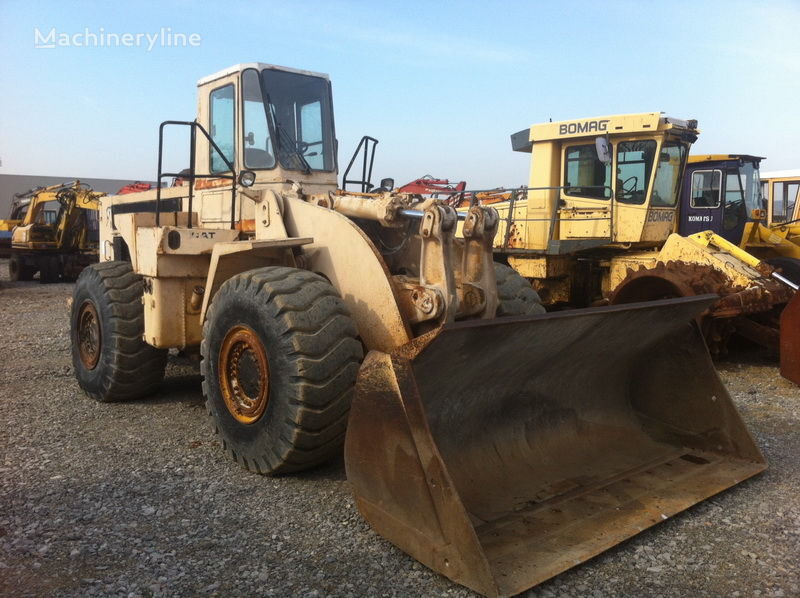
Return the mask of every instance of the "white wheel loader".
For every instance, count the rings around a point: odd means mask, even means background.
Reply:
[[[162,378],[168,349],[200,350],[205,397],[211,424],[227,454],[247,469],[267,474],[296,471],[324,461],[344,448],[347,473],[360,511],[376,531],[436,571],[487,596],[508,596],[522,591],[759,472],[767,467],[715,372],[693,319],[715,299],[711,295],[545,315],[535,292],[512,269],[492,263],[492,243],[499,222],[494,208],[474,207],[461,217],[442,202],[389,191],[358,193],[339,190],[330,85],[327,76],[258,63],[238,65],[199,81],[197,120],[164,122],[161,127],[186,127],[192,152],[185,185],[101,199],[101,263],[84,271],[75,287],[71,316],[74,370],[84,392],[100,401],[130,400],[152,394]],[[162,170],[159,150],[159,180],[176,175]]]

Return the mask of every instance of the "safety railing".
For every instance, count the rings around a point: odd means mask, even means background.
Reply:
[[[590,189],[602,191],[607,197],[590,199],[602,199],[608,202],[608,216],[581,218],[581,222],[602,221],[609,221],[609,241],[613,233],[615,201],[612,201],[613,191],[609,186],[547,186],[543,187],[519,187],[511,189],[500,188],[471,190],[464,190],[464,196],[470,198],[470,206],[481,204],[480,194],[484,194],[496,197],[507,193],[510,197],[492,202],[484,202],[488,205],[503,202],[508,202],[508,212],[505,219],[505,233],[502,248],[508,249],[514,224],[518,222],[549,222],[548,241],[553,241],[557,224],[559,224],[559,210],[563,200],[559,199],[553,203],[551,214],[547,217],[539,218],[515,218],[514,213],[517,202],[526,199],[529,191],[554,191],[558,192],[576,189],[586,190]]]
[[[366,193],[370,191],[372,187],[371,180],[376,148],[378,140],[372,137],[364,135],[360,141],[343,175],[342,185],[342,189],[346,190],[348,184],[359,184],[361,193]],[[361,179],[348,179],[348,176],[357,158],[363,150],[363,155]]]
[[[234,165],[228,159],[203,126],[196,121],[165,121],[160,124],[159,131],[158,160],[158,173],[155,210],[155,218],[156,226],[160,226],[161,200],[162,179],[166,177],[189,179],[188,202],[188,228],[192,228],[193,194],[195,179],[200,178],[230,179],[232,183],[231,190],[231,215],[230,228],[235,230],[236,216],[236,185],[237,179]],[[190,162],[188,174],[184,171],[179,173],[163,172],[162,168],[163,158],[163,143],[164,131],[167,126],[185,126],[190,128]],[[230,173],[196,174],[196,143],[198,130],[208,141],[211,147],[222,160]]]

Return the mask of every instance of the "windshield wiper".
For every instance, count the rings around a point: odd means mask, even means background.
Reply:
[[[310,174],[311,167],[300,150],[297,144],[279,121],[277,118],[276,111],[269,95],[267,94],[266,99],[275,129],[277,133],[277,146],[279,157],[284,167],[294,169],[291,165],[282,160],[284,156],[296,159],[300,164],[305,174]]]

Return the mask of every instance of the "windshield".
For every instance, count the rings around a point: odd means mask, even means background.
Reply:
[[[667,142],[661,149],[654,183],[651,206],[656,207],[672,207],[676,205],[679,196],[681,180],[681,175],[687,154],[685,145],[675,142]]]
[[[266,116],[269,121],[276,158],[283,168],[308,172],[313,171],[335,171],[334,135],[330,88],[327,80],[313,76],[265,68],[262,72],[262,87],[266,109]]]

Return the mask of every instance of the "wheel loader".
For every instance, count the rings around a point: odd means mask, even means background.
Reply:
[[[38,271],[41,283],[52,283],[60,280],[74,281],[85,266],[98,261],[98,221],[97,217],[98,199],[106,194],[92,191],[89,186],[77,181],[40,188],[31,197],[21,223],[13,228],[9,266],[10,279],[16,281],[30,281]]]
[[[199,351],[208,419],[226,454],[248,470],[265,474],[289,473],[319,464],[344,450],[345,466],[358,509],[377,532],[434,570],[487,596],[513,596],[693,505],[767,468],[715,370],[694,319],[717,299],[709,295],[546,315],[530,285],[513,269],[493,261],[492,243],[499,223],[495,208],[477,206],[460,215],[442,201],[398,192],[358,193],[339,190],[331,90],[327,75],[249,62],[199,80],[197,120],[163,122],[159,131],[158,180],[176,175],[163,169],[163,130],[184,127],[190,139],[188,185],[100,198],[101,262],[84,270],[75,286],[70,316],[74,372],[83,391],[98,401],[132,400],[154,393],[163,377],[168,349]]]
[[[763,195],[759,172],[761,157],[743,154],[690,155],[684,178],[681,195],[679,232],[684,236],[710,230],[756,257],[779,269],[783,275],[796,284],[800,283],[800,226],[795,221],[793,213],[800,180],[781,180],[768,183],[767,193]]]
[[[523,192],[513,191],[508,201],[492,204],[500,213],[500,225],[494,243],[496,259],[511,266],[530,281],[548,309],[634,302],[711,293],[721,296],[699,320],[711,352],[722,353],[734,331],[773,349],[780,347],[782,361],[800,363],[800,347],[794,325],[778,326],[779,318],[791,318],[800,308],[786,309],[798,286],[777,269],[708,229],[711,222],[697,210],[684,216],[702,230],[684,236],[680,235],[680,192],[690,147],[699,133],[696,121],[675,119],[656,112],[552,122],[536,125],[511,135],[512,149],[532,154],[529,185]],[[795,375],[788,367],[781,373],[800,384],[800,368]],[[756,195],[755,182],[747,190]]]

